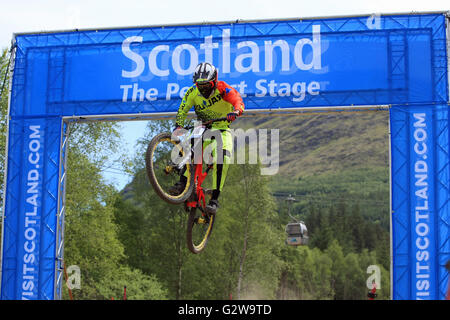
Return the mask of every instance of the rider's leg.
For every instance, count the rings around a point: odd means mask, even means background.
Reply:
[[[218,197],[224,186],[229,166],[229,165],[231,161],[231,154],[229,150],[224,149],[223,148],[222,153],[223,154],[221,163],[215,163],[213,169],[213,180],[212,184],[213,188],[213,199],[217,200]],[[214,191],[217,191],[217,196],[214,195]]]
[[[186,186],[188,179],[186,175],[186,174],[180,176],[180,180],[176,182],[173,186],[169,188],[168,193],[174,196],[177,196],[181,194],[184,190]]]
[[[206,208],[209,213],[215,213],[219,205],[218,200],[221,191],[222,191],[226,178],[228,170],[229,165],[231,162],[231,154],[233,147],[233,141],[232,136],[230,131],[222,131],[220,137],[221,142],[214,139],[211,141],[205,140],[204,149],[207,153],[209,149],[205,147],[209,145],[212,152],[213,162],[213,166],[212,193],[212,197]],[[219,159],[221,161],[216,161]]]
[[[168,190],[169,194],[176,196],[177,195],[181,194],[185,189],[188,179],[188,174],[187,170],[185,170],[183,175],[180,175],[180,180],[178,181]],[[191,139],[191,146],[195,145],[194,144],[194,139]],[[184,166],[184,169],[186,169],[186,166]],[[192,171],[190,174],[194,174]]]

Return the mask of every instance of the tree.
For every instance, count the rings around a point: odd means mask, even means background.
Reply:
[[[121,198],[116,200],[114,212],[115,220],[119,227],[118,232],[118,237],[124,245],[125,260],[132,268],[136,268],[149,276],[155,274],[168,290],[168,298],[175,299],[181,299],[183,295],[182,289],[183,270],[187,253],[185,249],[185,233],[187,216],[182,207],[168,204],[163,201],[153,192],[145,176],[145,172],[141,171],[135,177],[123,195],[126,199]]]
[[[232,243],[239,258],[239,263],[236,288],[236,295],[238,299],[248,294],[254,297],[255,286],[261,292],[265,293],[265,298],[274,297],[276,290],[276,279],[280,269],[280,263],[278,257],[278,245],[284,245],[281,236],[285,232],[282,228],[274,230],[274,222],[277,221],[275,202],[270,196],[266,178],[260,175],[260,165],[241,164],[231,165],[227,179],[227,185],[221,203],[223,203],[223,211],[229,212],[232,217],[231,226],[232,234],[228,235],[228,239],[237,239]],[[268,265],[267,261],[272,261]]]
[[[116,227],[112,219],[112,211],[111,202],[114,196],[114,191],[112,187],[105,185],[97,167],[89,161],[85,155],[79,153],[76,149],[72,149],[68,156],[68,164],[65,219],[65,259],[67,265],[78,265],[81,271],[83,283],[80,291],[75,290],[74,295],[77,299],[92,299],[101,298],[95,287],[105,275],[113,274],[123,256],[123,249],[116,236]]]
[[[140,270],[147,275],[155,274],[167,289],[168,299],[181,299],[185,297],[183,290],[184,270],[188,253],[186,247],[185,238],[187,215],[182,206],[170,205],[159,198],[152,189],[146,176],[144,155],[148,143],[152,137],[161,131],[168,131],[174,126],[172,121],[156,121],[148,123],[148,130],[143,139],[139,140],[139,150],[135,156],[133,169],[134,173],[133,181],[126,187],[121,198],[115,203],[115,220],[119,226],[119,237],[125,246],[126,261],[131,266]]]
[[[0,188],[0,213],[3,208],[4,194],[3,196],[4,184],[4,179],[6,148],[7,125],[8,113],[8,104],[9,88],[10,74],[8,68],[10,58],[10,54],[7,49],[2,49],[0,56],[0,90],[2,90],[0,93],[0,179],[1,183]],[[0,239],[1,237],[1,232],[2,228],[0,227]],[[0,214],[1,218],[4,215]],[[0,226],[1,226],[2,221],[0,221]]]
[[[296,299],[302,299],[309,294],[302,282],[302,279],[304,275],[303,268],[304,266],[308,271],[308,266],[306,266],[304,257],[305,251],[310,250],[306,247],[298,248],[289,246],[285,246],[281,248],[279,256],[281,260],[281,267],[276,297],[281,300]]]
[[[352,247],[355,248],[356,252],[361,252],[366,246],[364,239],[364,227],[365,223],[360,213],[360,209],[359,204],[355,204],[352,208],[350,213],[348,227],[349,225],[349,233],[352,237]]]
[[[344,262],[345,266],[343,276],[345,278],[345,282],[343,284],[343,290],[341,299],[348,300],[352,300],[365,299],[367,291],[366,282],[365,283],[366,278],[364,275],[365,270],[363,271],[359,265],[358,256],[356,253],[350,253],[345,256]]]
[[[344,297],[345,283],[346,279],[345,278],[345,267],[346,269],[343,251],[337,240],[333,240],[329,246],[325,251],[330,258],[332,262],[331,269],[331,287],[334,293],[334,299],[341,299]]]
[[[332,261],[330,257],[325,253],[316,248],[312,250],[313,262],[313,274],[311,280],[311,287],[315,289],[312,290],[313,298],[318,300],[331,299],[334,293],[331,286],[332,280]]]
[[[73,124],[70,129],[70,137],[68,149],[66,195],[65,228],[65,257],[66,265],[77,265],[81,271],[81,290],[73,290],[74,299],[109,299],[113,291],[117,289],[117,284],[124,285],[134,277],[136,282],[141,282],[142,286],[136,286],[134,282],[129,285],[136,294],[135,298],[144,297],[150,298],[155,297],[164,298],[165,294],[155,277],[150,275],[145,275],[123,264],[125,259],[124,248],[118,237],[118,228],[114,219],[114,204],[118,194],[114,187],[107,184],[101,174],[102,169],[108,160],[108,156],[117,150],[118,140],[117,126],[113,123],[103,123]],[[146,287],[155,288],[155,295],[143,295],[142,289]]]
[[[126,300],[167,300],[167,290],[163,288],[156,278],[155,276],[150,276],[143,274],[140,270],[122,266],[116,270],[115,274],[110,274],[106,277],[103,277],[98,286],[98,290],[101,296],[106,297],[114,298],[115,300],[122,299],[124,291],[124,287],[126,287]]]

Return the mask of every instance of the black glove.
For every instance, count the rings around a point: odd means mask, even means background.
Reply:
[[[235,120],[236,119],[238,115],[236,113],[232,112],[233,113],[228,113],[227,116],[227,121],[231,122]]]

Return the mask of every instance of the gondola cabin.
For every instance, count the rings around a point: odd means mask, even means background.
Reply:
[[[285,243],[292,246],[307,245],[309,240],[308,236],[308,232],[306,226],[303,221],[299,221],[301,222],[292,222],[288,223],[285,230],[287,234],[287,238]]]

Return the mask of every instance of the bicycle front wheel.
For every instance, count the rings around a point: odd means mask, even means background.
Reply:
[[[193,165],[188,162],[181,171],[172,161],[172,153],[174,148],[182,158],[184,155],[183,149],[180,144],[172,140],[170,133],[161,133],[154,137],[150,142],[147,148],[145,159],[146,163],[146,171],[150,182],[158,196],[165,201],[172,204],[180,204],[186,201],[192,193],[194,186],[193,180],[194,176],[193,171]],[[180,181],[180,176],[183,175],[187,178],[187,182],[183,190],[179,190],[175,193],[171,190],[176,183]]]
[[[214,225],[215,219],[215,215],[210,215],[194,208],[190,208],[187,230],[187,244],[189,249],[192,253],[197,254],[204,250],[211,234]]]

